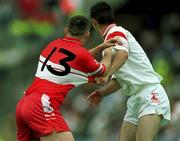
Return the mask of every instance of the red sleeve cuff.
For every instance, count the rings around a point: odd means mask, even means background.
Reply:
[[[99,76],[104,74],[106,70],[106,66],[103,64],[101,65],[103,66],[99,73],[95,74],[96,75],[90,76],[88,78],[88,82],[91,83],[95,83],[95,77]]]

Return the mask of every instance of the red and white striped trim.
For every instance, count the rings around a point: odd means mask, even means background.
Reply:
[[[103,72],[104,68],[104,67],[100,62],[100,65],[98,69],[93,72],[89,73],[88,72],[88,76],[91,76],[97,74],[101,74]]]
[[[116,31],[111,33],[107,36],[106,40],[108,40],[108,39],[116,37],[116,36],[121,37],[122,37],[127,40],[127,39],[124,33],[122,32]]]
[[[101,63],[97,70],[94,71],[89,73],[85,73],[81,71],[77,70],[73,68],[71,68],[71,72],[68,75],[64,76],[58,76],[54,75],[47,70],[47,68],[46,66],[42,73],[41,68],[46,58],[42,56],[40,56],[37,71],[35,76],[42,79],[45,79],[51,82],[58,84],[72,84],[76,86],[83,84],[88,82],[88,77],[93,75],[97,74],[97,75],[105,71],[105,68]],[[49,60],[46,65],[51,65],[51,67],[55,70],[59,71],[63,71],[64,69],[64,67],[62,65],[54,63]]]

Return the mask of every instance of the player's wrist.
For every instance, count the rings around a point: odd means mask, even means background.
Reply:
[[[102,51],[106,48],[104,44],[105,43],[102,43],[98,45],[99,50]]]

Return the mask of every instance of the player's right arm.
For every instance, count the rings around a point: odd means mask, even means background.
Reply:
[[[105,76],[106,76],[110,70],[111,68],[112,61],[113,57],[113,53],[111,47],[106,49],[102,52],[105,53],[103,55],[103,59],[102,57],[101,63],[105,65],[106,67],[106,72],[102,75]]]
[[[87,99],[89,104],[93,106],[95,106],[100,105],[98,104],[102,101],[103,97],[107,96],[115,92],[121,88],[121,87],[116,79],[117,78],[112,78],[110,81],[100,88],[101,89],[96,90],[89,95]]]
[[[106,49],[112,47],[116,45],[117,39],[112,38],[108,40],[95,47],[90,50],[89,51],[94,58],[95,58],[100,54]]]
[[[124,65],[128,58],[129,52],[129,44],[126,37],[124,33],[120,32],[114,32],[110,34],[109,34],[107,38],[108,41],[109,39],[113,38],[117,39],[117,45],[112,48],[112,49],[114,53],[113,53],[114,55],[112,60],[110,69],[109,69],[107,74],[102,77],[100,79],[100,77],[96,79],[96,83],[101,85],[107,83],[108,81],[114,73],[115,73]],[[105,57],[104,55],[103,59]]]

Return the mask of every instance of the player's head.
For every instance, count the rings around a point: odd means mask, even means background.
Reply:
[[[91,6],[90,13],[90,18],[91,16],[93,26],[96,28],[97,24],[102,25],[108,25],[114,23],[114,20],[113,11],[110,5],[105,2],[99,2]]]
[[[69,34],[71,36],[83,39],[83,42],[85,39],[86,41],[89,36],[89,32],[90,26],[89,20],[85,17],[81,15],[76,15],[78,16],[74,16],[69,19],[67,26],[65,29],[65,34]]]

